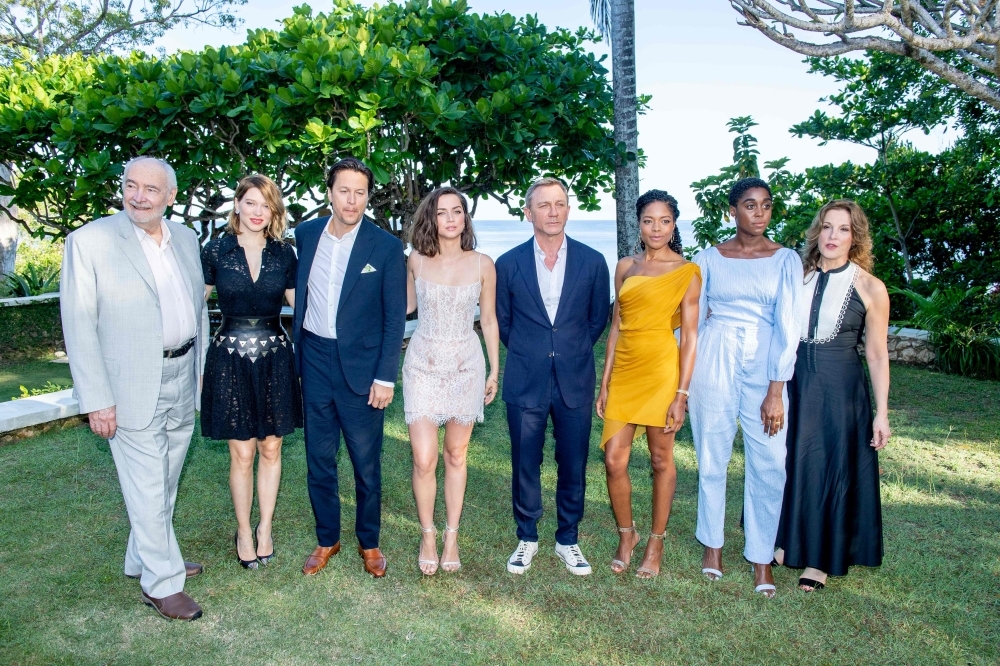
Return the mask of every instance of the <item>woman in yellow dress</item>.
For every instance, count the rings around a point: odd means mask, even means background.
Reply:
[[[673,456],[674,438],[684,423],[687,397],[695,361],[701,276],[697,265],[684,259],[676,223],[679,213],[676,200],[664,191],[652,189],[637,200],[637,213],[642,249],[638,254],[619,260],[615,275],[616,296],[612,324],[608,339],[605,366],[596,408],[604,423],[602,438],[609,495],[618,526],[620,542],[611,566],[615,574],[626,571],[640,538],[633,519],[628,464],[633,440],[645,430],[653,469],[652,528],[637,577],[652,578],[659,574],[665,534],[676,484],[676,471]],[[679,326],[681,337],[679,348],[673,332]]]

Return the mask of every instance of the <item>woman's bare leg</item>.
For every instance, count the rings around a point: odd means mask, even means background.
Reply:
[[[444,491],[446,508],[446,526],[458,530],[463,509],[467,480],[467,454],[469,442],[473,428],[473,424],[464,425],[450,420],[445,427],[444,450],[445,472],[444,483],[445,487]],[[454,563],[460,562],[457,541],[457,531],[450,532],[446,530],[441,557],[442,569],[447,572],[453,572],[460,567]],[[449,562],[449,567],[443,564]]]
[[[628,471],[628,466],[633,438],[636,428],[634,424],[627,424],[605,444],[605,461],[608,492],[616,522],[619,527],[626,528],[633,526],[631,498],[631,483]],[[618,574],[627,569],[631,552],[641,539],[635,531],[619,532],[619,544],[614,559],[627,564],[624,569],[612,564],[613,571]]]
[[[253,548],[253,540],[250,517],[253,500],[253,464],[257,449],[257,440],[228,440],[231,457],[231,462],[229,482],[238,529],[238,544],[237,551],[240,558],[245,561],[256,560],[256,554]]]
[[[257,489],[260,514],[260,521],[257,532],[257,555],[262,556],[268,556],[274,552],[272,537],[272,523],[281,476],[281,457],[282,437],[270,436],[257,442],[258,458]]]
[[[436,470],[438,459],[438,425],[425,419],[421,419],[409,425],[409,430],[413,460],[412,483],[419,523],[423,529],[434,527],[434,510],[436,494]],[[422,532],[419,559],[437,562],[438,558],[434,532]],[[437,569],[437,565],[420,564],[421,571],[426,574],[431,574]]]
[[[660,428],[647,428],[647,434],[653,478],[652,509],[652,521],[651,532],[655,534],[664,534],[671,510],[676,486],[676,469],[674,459],[674,448],[675,432],[666,433]],[[659,573],[663,550],[663,539],[652,538],[648,540],[641,566],[645,571],[639,573],[640,577],[652,577]],[[648,574],[648,570],[657,574]]]

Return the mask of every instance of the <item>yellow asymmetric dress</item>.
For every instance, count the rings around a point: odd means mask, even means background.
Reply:
[[[679,268],[658,276],[632,276],[626,279],[620,289],[618,299],[621,320],[609,385],[601,447],[627,424],[663,428],[666,424],[667,411],[676,394],[679,382],[679,349],[673,330],[680,326],[680,304],[694,276],[701,278],[699,266],[688,263]],[[637,426],[635,437],[640,436],[646,429]]]

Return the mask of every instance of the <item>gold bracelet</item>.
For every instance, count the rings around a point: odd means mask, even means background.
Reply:
[[[677,389],[677,393],[685,395],[687,397],[691,396],[690,395],[688,390],[681,389]]]

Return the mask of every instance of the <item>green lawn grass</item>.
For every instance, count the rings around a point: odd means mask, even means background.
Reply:
[[[0,361],[0,402],[8,401],[15,397],[20,396],[20,386],[24,386],[28,389],[39,389],[44,387],[48,381],[62,386],[72,385],[72,380],[69,365],[64,363],[51,363],[52,356],[46,358],[18,361]]]
[[[891,402],[894,437],[882,458],[886,559],[880,570],[857,569],[812,596],[796,590],[796,571],[777,568],[778,597],[769,601],[753,593],[750,570],[741,558],[742,455],[738,450],[731,467],[725,579],[711,584],[699,574],[701,549],[693,536],[696,511],[696,464],[688,430],[683,431],[677,450],[678,488],[666,541],[663,574],[649,582],[612,574],[608,567],[617,539],[607,498],[597,420],[593,431],[586,513],[579,542],[596,569],[590,578],[571,577],[553,556],[555,469],[548,451],[544,474],[546,512],[540,525],[541,551],[527,576],[507,575],[503,564],[516,542],[510,509],[509,446],[502,403],[487,409],[486,423],[476,428],[470,449],[468,498],[460,538],[463,567],[460,573],[423,578],[416,567],[419,533],[410,486],[410,456],[400,397],[389,409],[383,463],[383,548],[389,560],[389,576],[377,581],[363,573],[353,537],[353,485],[348,456],[340,451],[345,548],[318,577],[304,578],[299,568],[315,544],[301,433],[287,439],[275,531],[276,561],[264,571],[247,572],[234,561],[232,512],[227,485],[229,457],[224,444],[195,437],[181,482],[174,524],[185,556],[206,564],[205,574],[189,582],[186,590],[204,606],[205,616],[194,623],[166,622],[140,603],[138,583],[121,575],[128,524],[108,444],[81,427],[24,440],[0,448],[0,664],[405,664],[468,663],[491,664],[780,663],[993,664],[1000,660],[1000,413],[1000,385],[895,366]],[[637,444],[632,464],[637,524],[648,533],[650,488],[647,453]]]

